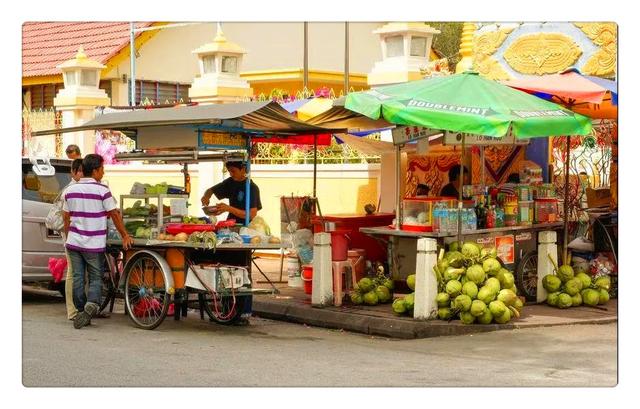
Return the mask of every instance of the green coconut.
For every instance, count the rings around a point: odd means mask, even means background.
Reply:
[[[442,292],[437,294],[436,299],[436,300],[438,307],[445,307],[449,306],[450,300],[450,295],[444,292]]]
[[[500,291],[501,287],[499,280],[495,277],[491,277],[486,280],[486,281],[484,285],[490,288],[496,294]]]
[[[389,289],[389,291],[393,291],[394,287],[394,282],[393,280],[389,278],[385,278],[383,281],[383,285]]]
[[[598,304],[605,304],[609,301],[610,297],[609,292],[605,289],[601,289],[603,288],[599,289],[599,299]]]
[[[522,309],[524,305],[524,304],[521,298],[519,297],[517,297],[515,302],[513,306],[520,312]]]
[[[470,282],[467,277],[465,273],[463,276],[462,274],[460,281],[463,285],[468,282]]]
[[[441,273],[445,271],[450,266],[449,261],[445,258],[442,259],[437,262],[437,267],[438,269]]]
[[[599,302],[600,297],[600,293],[599,290],[597,290],[589,288],[589,289],[584,290],[581,294],[583,303],[590,306],[596,306]]]
[[[496,300],[489,303],[489,308],[494,317],[495,318],[502,315],[506,311],[508,310],[507,306],[501,301]]]
[[[556,292],[561,288],[562,284],[562,282],[559,277],[553,274],[547,274],[542,280],[542,284],[546,291],[551,293]]]
[[[591,286],[591,279],[589,275],[584,272],[580,272],[575,275],[575,278],[579,279],[581,281],[582,285],[582,289],[585,289]]]
[[[414,298],[415,294],[413,293],[409,294],[404,297],[404,302],[408,311],[412,311],[414,307]]]
[[[360,292],[354,291],[353,290],[350,294],[350,298],[352,303],[358,305],[362,304],[364,301],[363,296]]]
[[[572,297],[572,307],[576,307],[581,305],[582,303],[582,296],[578,293],[573,296]]]
[[[479,289],[477,296],[477,299],[482,301],[486,304],[488,304],[494,300],[495,300],[497,294],[498,293],[492,289],[494,288],[489,287],[486,285]]]
[[[373,280],[367,277],[364,277],[358,281],[358,287],[362,293],[367,293],[374,289],[375,286]]]
[[[484,312],[481,316],[476,317],[477,322],[480,324],[489,324],[491,323],[493,319],[493,315],[490,310],[489,308],[486,308]]]
[[[475,243],[471,242],[465,242],[462,246],[461,253],[468,259],[477,259],[480,255],[481,248]]]
[[[451,266],[456,268],[460,268],[463,267],[464,263],[464,255],[458,251],[451,251],[447,253],[446,253],[444,257],[448,262],[450,267]]]
[[[500,270],[502,268],[499,261],[497,259],[493,258],[488,258],[483,261],[482,266],[484,270],[487,274],[492,275],[494,275],[490,273],[494,273],[497,274]]]
[[[513,275],[511,272],[507,272],[501,275],[502,279],[501,281],[499,276],[498,279],[500,281],[501,287],[502,288],[510,288],[514,286],[515,280]]]
[[[496,323],[501,324],[505,324],[509,322],[511,320],[512,316],[511,309],[510,311],[507,307],[502,315],[495,315],[494,313],[494,319]]]
[[[416,277],[415,274],[412,274],[407,277],[406,282],[407,286],[412,290],[415,290],[415,281]]]
[[[379,285],[381,286],[376,287],[375,292],[377,296],[380,303],[386,303],[391,301],[392,299],[392,295],[388,288],[383,285]]]
[[[467,324],[467,325],[475,323],[476,317],[474,316],[469,312],[461,312],[460,315],[460,319],[463,324]]]
[[[379,300],[377,295],[375,291],[370,291],[366,293],[365,292],[363,299],[364,299],[364,303],[368,305],[377,305]]]
[[[485,280],[486,274],[481,264],[474,264],[467,268],[466,273],[467,278],[478,285],[482,284]]]
[[[569,265],[563,265],[558,268],[557,274],[561,281],[564,283],[574,278],[574,272],[573,268]]]
[[[501,301],[507,306],[512,306],[516,303],[517,298],[516,294],[512,291],[508,289],[501,289],[497,297],[497,301]]]
[[[558,303],[558,298],[560,294],[560,292],[552,292],[547,295],[547,297],[546,301],[548,305],[556,307]]]
[[[450,243],[449,243],[448,247],[450,252],[459,251],[460,247],[459,242],[455,241]]]
[[[499,280],[503,280],[504,279],[503,277],[505,273],[510,273],[508,272],[510,271],[503,267],[501,267],[497,272],[493,273],[489,273],[490,276],[494,276],[495,277]]]
[[[517,295],[519,292],[516,285],[515,285],[510,288],[507,288],[510,290],[515,294]]]
[[[469,282],[464,283],[462,287],[462,294],[468,295],[471,299],[476,299],[477,297],[478,292],[478,288],[476,284],[471,281],[467,281]]]
[[[483,302],[479,300],[474,300],[471,305],[470,311],[473,316],[478,317],[482,315],[483,315],[487,308],[487,305]]]
[[[491,258],[495,259],[497,256],[497,251],[496,247],[490,246],[492,247],[483,247],[480,252],[480,257],[483,258]]]
[[[571,296],[578,295],[582,288],[582,283],[580,279],[576,278],[573,278],[564,283],[563,288],[564,292]]]
[[[449,297],[455,297],[461,293],[462,289],[462,283],[456,280],[452,280],[447,283],[445,288],[446,292],[451,296]]]
[[[453,267],[448,267],[445,271],[443,276],[445,281],[455,280],[459,280],[460,276],[465,272],[464,268],[461,268],[457,269]]]
[[[558,297],[557,307],[563,309],[571,307],[573,302],[572,297],[572,296],[566,293],[561,293]]]
[[[406,313],[407,309],[404,301],[402,298],[398,298],[394,300],[392,305],[392,309],[395,314],[401,315],[405,313]]]
[[[609,276],[601,276],[596,279],[594,283],[597,288],[601,289],[610,290],[611,284],[611,280]]]
[[[449,308],[443,307],[445,308],[439,308],[438,311],[438,318],[441,320],[448,320],[452,318],[453,318],[453,311]]]
[[[463,294],[459,294],[454,300],[454,308],[461,311],[469,311],[471,307],[472,303],[472,302],[471,298],[467,295]]]

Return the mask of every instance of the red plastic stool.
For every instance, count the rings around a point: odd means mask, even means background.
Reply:
[[[352,263],[349,259],[343,261],[332,261],[333,286],[334,304],[336,306],[341,306],[344,295],[343,292],[343,284],[346,292],[350,291],[352,287]],[[345,275],[343,280],[343,274]]]

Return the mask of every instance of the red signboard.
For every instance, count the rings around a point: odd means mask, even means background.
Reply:
[[[498,255],[505,264],[513,264],[515,259],[515,241],[513,235],[508,235],[504,236],[499,236],[495,238],[495,243]]]

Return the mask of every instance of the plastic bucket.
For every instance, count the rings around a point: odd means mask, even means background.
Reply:
[[[300,278],[300,265],[298,257],[286,257],[286,269],[288,277],[288,287],[302,287],[302,282]]]
[[[304,286],[304,290],[305,294],[311,295],[312,293],[312,284],[313,270],[313,266],[311,265],[303,265],[302,268],[302,278],[301,276]]]
[[[349,231],[347,230],[336,230],[331,232],[332,261],[344,261],[348,259],[349,242],[350,242],[348,235]]]

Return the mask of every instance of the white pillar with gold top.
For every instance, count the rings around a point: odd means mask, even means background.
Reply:
[[[94,60],[88,58],[81,46],[74,58],[57,66],[62,72],[64,84],[64,88],[60,90],[54,99],[54,105],[57,110],[62,112],[62,128],[80,126],[94,118],[96,106],[110,106],[110,99],[104,90],[99,88],[100,72],[105,66]],[[63,134],[63,145],[75,144],[79,146],[83,156],[95,152],[95,131],[84,131]]]
[[[192,52],[198,56],[200,76],[194,78],[192,85],[189,90],[189,97],[193,102],[206,103],[228,103],[241,102],[253,96],[253,91],[247,81],[240,78],[240,72],[243,54],[247,53],[243,48],[236,44],[227,40],[219,23],[216,35],[213,42],[203,45]]]

